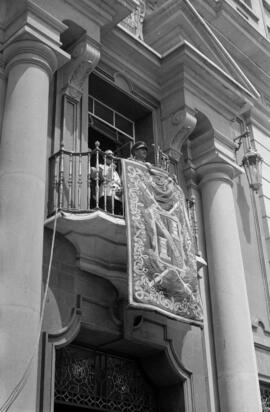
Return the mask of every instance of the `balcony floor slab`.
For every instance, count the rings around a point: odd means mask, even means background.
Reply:
[[[77,263],[80,269],[102,277],[112,282],[119,292],[121,296],[127,296],[128,288],[127,269],[127,248],[126,225],[124,218],[116,217],[108,214],[100,210],[97,210],[90,213],[70,213],[61,211],[55,216],[49,218],[44,222],[47,228],[53,229],[56,219],[56,230],[60,233],[74,245],[77,253]]]

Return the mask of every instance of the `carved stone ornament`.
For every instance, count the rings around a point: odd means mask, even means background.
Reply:
[[[120,27],[121,26],[125,28],[133,34],[133,35],[141,40],[143,40],[143,24],[145,16],[146,10],[146,1],[144,0],[138,0],[138,4],[135,10],[120,23]]]
[[[98,63],[100,58],[100,45],[96,42],[87,36],[83,36],[75,45],[70,52],[72,59],[64,68],[64,92],[72,97],[76,98],[80,98],[83,92],[83,86],[86,79],[89,75],[94,69]]]
[[[188,109],[183,109],[176,112],[172,114],[163,120],[163,127],[165,139],[164,152],[170,156],[174,160],[178,162],[180,158],[182,146],[184,142],[192,132],[196,126],[197,120],[195,116],[195,112]]]

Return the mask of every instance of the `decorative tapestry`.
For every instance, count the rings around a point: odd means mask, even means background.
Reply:
[[[187,214],[185,198],[182,190],[167,172],[148,163],[130,160],[123,160],[122,166],[125,191],[125,199],[128,245],[129,297],[129,303],[134,306],[148,308],[179,319],[185,318],[197,321],[202,321],[202,309],[199,296],[196,259],[191,231]]]

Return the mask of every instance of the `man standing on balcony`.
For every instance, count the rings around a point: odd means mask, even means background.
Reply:
[[[122,197],[121,181],[119,175],[116,170],[116,166],[113,160],[114,154],[112,150],[106,150],[104,158],[104,164],[99,166],[100,178],[99,201],[99,206],[103,209],[111,213],[118,215],[122,215],[123,212],[121,195]]]
[[[132,159],[135,160],[143,162],[145,162],[148,154],[148,148],[145,142],[143,141],[137,141],[132,147],[131,149]]]

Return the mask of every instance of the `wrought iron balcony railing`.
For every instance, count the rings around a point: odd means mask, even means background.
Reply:
[[[49,162],[49,187],[48,210],[48,217],[54,214],[58,211],[68,212],[76,214],[83,213],[90,213],[96,210],[100,210],[117,217],[124,217],[124,198],[123,194],[125,189],[122,184],[121,158],[113,156],[107,151],[102,151],[99,142],[96,142],[94,151],[90,149],[86,152],[74,152],[66,150],[62,146],[59,151],[50,157]],[[187,201],[187,208],[189,219],[193,234],[195,248],[198,253],[198,231],[194,198]],[[168,171],[170,164],[169,158],[158,148],[156,155],[156,165]]]
[[[66,150],[62,144],[60,150],[51,156],[49,160],[49,187],[48,216],[52,215],[56,210],[60,210],[75,213],[87,213],[97,209],[101,209],[114,215],[123,215],[123,206],[119,207],[119,203],[124,204],[123,191],[121,175],[121,157],[112,156],[108,151],[101,151],[100,144],[97,140],[94,151],[90,149],[86,152],[74,152]],[[168,156],[158,148],[156,155],[156,165],[168,171],[170,163]]]
[[[50,184],[49,190],[48,213],[51,216],[56,210],[60,210],[75,213],[87,213],[100,208],[105,211],[114,215],[123,215],[122,208],[119,211],[119,204],[123,202],[123,191],[121,185],[121,159],[110,155],[107,151],[103,152],[100,148],[99,142],[96,142],[96,146],[94,150],[90,150],[86,152],[73,152],[65,150],[63,145],[60,150],[50,157],[49,162]]]

